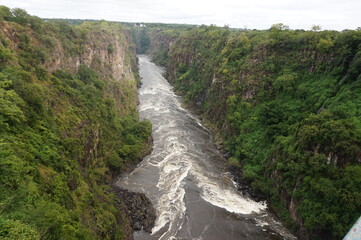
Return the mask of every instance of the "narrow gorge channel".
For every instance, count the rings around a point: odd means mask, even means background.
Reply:
[[[153,125],[154,148],[152,153],[144,159],[136,169],[128,175],[118,180],[117,184],[129,190],[146,194],[154,205],[157,215],[157,219],[151,234],[141,231],[135,232],[133,237],[137,240],[201,239],[208,240],[229,240],[236,239],[261,240],[296,239],[268,211],[265,203],[254,201],[243,195],[237,190],[230,175],[226,170],[226,161],[216,148],[211,133],[201,123],[197,117],[181,107],[180,97],[174,94],[170,85],[162,76],[162,69],[151,62],[146,56],[140,54],[139,59],[141,76],[143,84],[139,91],[140,104],[139,109],[141,118],[150,120]]]

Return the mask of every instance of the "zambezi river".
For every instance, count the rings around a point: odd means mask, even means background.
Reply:
[[[199,119],[181,106],[181,98],[173,92],[172,87],[162,75],[163,69],[152,63],[146,55],[139,55],[140,73],[142,80],[142,85],[139,91],[139,110],[141,119],[148,119],[153,125],[152,134],[154,141],[154,145],[152,153],[144,159],[134,171],[118,180],[117,185],[132,191],[144,193],[153,203],[157,216],[156,222],[151,234],[139,230],[134,233],[134,240],[234,240],[238,239],[261,240],[295,239],[267,209],[266,202],[257,202],[243,195],[237,189],[230,174],[226,170],[226,161],[221,153],[216,148],[211,132],[201,124]]]

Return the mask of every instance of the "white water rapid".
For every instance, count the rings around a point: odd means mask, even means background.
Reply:
[[[172,92],[172,88],[162,75],[162,69],[153,64],[145,55],[139,56],[140,72],[143,84],[139,91],[140,104],[139,109],[141,118],[150,120],[153,125],[154,148],[152,153],[144,159],[132,173],[120,179],[117,184],[132,191],[145,193],[153,203],[157,214],[157,219],[151,235],[140,230],[133,235],[136,240],[149,239],[169,240],[174,239],[220,240],[245,239],[295,239],[268,211],[265,203],[255,201],[242,195],[235,187],[229,174],[225,172],[225,160],[215,147],[212,136],[208,130],[201,124],[197,117],[181,107],[180,98]]]

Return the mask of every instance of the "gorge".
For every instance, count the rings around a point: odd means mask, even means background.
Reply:
[[[251,195],[265,197],[268,201],[270,206],[297,235],[301,239],[341,239],[360,215],[360,163],[361,159],[360,142],[360,51],[360,30],[330,31],[289,30],[284,24],[275,24],[268,30],[240,30],[210,26],[183,26],[148,24],[146,28],[134,29],[132,33],[142,39],[143,47],[138,47],[138,52],[147,51],[154,61],[165,66],[167,79],[174,87],[175,92],[183,96],[186,104],[197,111],[206,124],[214,131],[230,155],[228,163],[234,173],[234,179],[244,185],[250,185]]]
[[[0,237],[7,239],[257,239],[339,239],[341,239],[361,214],[361,30],[329,31],[291,30],[281,23],[266,30],[232,29],[228,27],[147,23],[138,24],[97,21],[42,19],[28,14],[23,10],[0,7]],[[156,218],[150,203],[154,205]],[[155,66],[151,61],[164,67]]]
[[[131,173],[118,181],[116,185],[138,192],[144,193],[153,201],[157,215],[157,219],[151,235],[144,232],[135,233],[135,239],[210,239],[296,239],[267,211],[265,202],[256,202],[238,192],[226,167],[226,161],[216,148],[211,133],[201,124],[199,119],[186,110],[182,108],[180,99],[172,92],[172,88],[162,76],[162,69],[150,62],[145,55],[139,57],[142,86],[139,91],[140,97],[139,116],[152,122],[154,143],[153,152],[143,160],[141,164]]]

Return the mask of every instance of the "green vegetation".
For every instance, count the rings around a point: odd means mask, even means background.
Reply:
[[[128,23],[123,23],[128,26],[129,26],[132,31],[132,35],[136,46],[136,50],[137,54],[149,54],[154,62],[158,64],[163,66],[167,65],[168,61],[168,54],[170,50],[171,45],[179,36],[182,32],[191,30],[197,27],[195,25],[181,24],[172,24],[150,23],[138,23],[134,24]]]
[[[348,231],[361,212],[361,60],[361,31],[321,31],[316,27],[314,31],[292,30],[282,24],[275,24],[269,30],[263,31],[252,30],[244,31],[212,26],[202,26],[183,32],[177,37],[172,39],[173,43],[166,54],[168,79],[187,102],[200,109],[206,119],[215,124],[217,132],[222,133],[227,149],[232,155],[229,161],[230,166],[241,166],[244,179],[248,180],[254,190],[264,192],[278,214],[305,239],[341,239]],[[167,30],[159,30],[156,35],[160,35]]]
[[[48,70],[58,63],[50,61],[59,57],[63,65],[86,54],[88,41],[102,49],[102,40],[95,38],[89,39],[91,33],[103,34],[109,41],[104,43],[104,51],[111,55],[116,50],[110,39],[116,39],[125,49],[130,38],[121,26],[104,22],[84,23],[78,26],[71,26],[64,22],[58,21],[45,22],[36,17],[31,16],[21,9],[9,9],[1,5],[0,10],[0,195],[0,239],[123,239],[129,230],[125,216],[120,210],[108,184],[118,174],[138,162],[147,144],[151,130],[150,122],[139,122],[136,110],[136,80],[133,75],[123,76],[124,79],[114,80],[108,69],[95,60],[90,64],[82,64],[77,67]],[[125,61],[135,69],[135,55],[129,47]]]
[[[135,84],[139,81],[134,51],[151,54],[156,62],[167,67],[168,79],[187,102],[198,108],[224,138],[226,148],[233,156],[228,160],[229,166],[242,169],[242,177],[249,182],[254,190],[265,193],[276,212],[305,239],[341,239],[361,213],[361,31],[321,31],[320,26],[314,26],[313,31],[291,30],[284,24],[275,24],[268,31],[246,30],[201,26],[162,24],[121,24],[103,21],[61,20],[43,20],[28,14],[23,10],[0,7],[0,239],[121,239],[127,236],[127,219],[119,209],[108,185],[113,177],[136,163],[144,152],[151,130],[149,122],[139,122],[136,110]],[[125,50],[123,63],[134,71],[130,74],[122,73],[114,79],[112,66],[98,55],[89,62],[83,61],[90,48],[95,47],[110,58],[118,52],[117,43]]]

